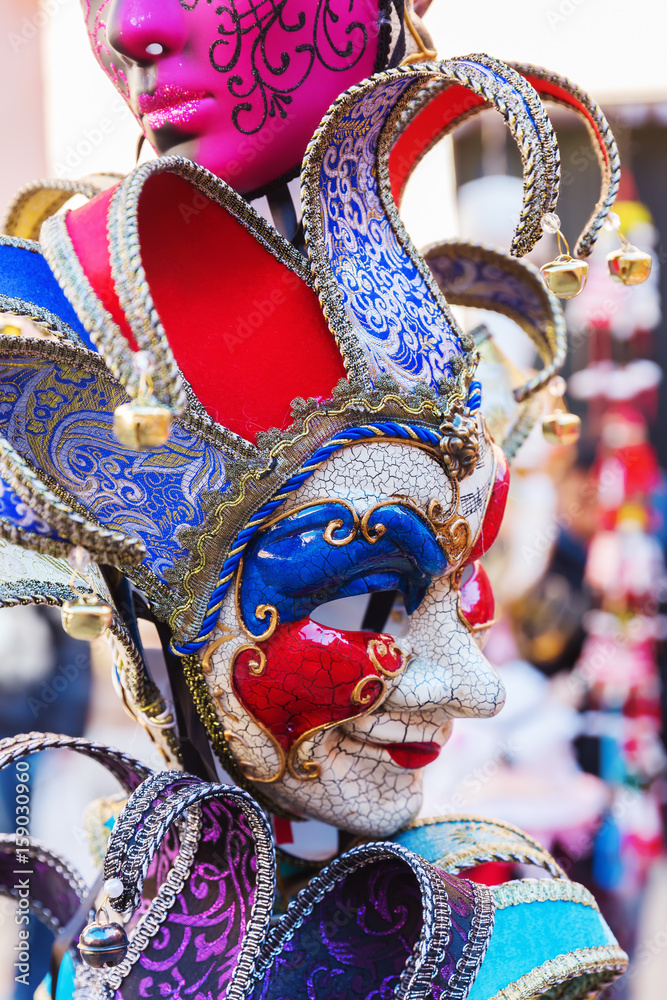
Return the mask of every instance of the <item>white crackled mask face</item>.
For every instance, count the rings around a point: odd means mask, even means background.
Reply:
[[[204,655],[204,671],[229,746],[242,773],[280,807],[305,818],[316,818],[357,833],[385,837],[410,820],[420,809],[423,769],[446,745],[454,718],[494,716],[505,700],[501,680],[481,652],[479,638],[492,618],[493,604],[488,581],[475,558],[491,543],[501,518],[507,487],[507,468],[501,453],[481,436],[480,457],[474,472],[460,484],[451,482],[434,453],[403,443],[361,443],[336,454],[284,504],[251,544],[239,571],[235,594],[228,593],[214,638]]]

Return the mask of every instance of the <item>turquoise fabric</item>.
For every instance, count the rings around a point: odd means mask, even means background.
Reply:
[[[57,987],[55,1000],[72,1000],[75,992],[75,966],[70,952],[67,952],[63,958],[58,975]]]
[[[67,952],[64,956],[58,974],[57,988],[55,1000],[73,1000],[75,992],[75,968],[71,953]],[[43,984],[49,997],[52,997],[52,981],[50,973],[44,979]]]
[[[445,824],[435,824],[427,826],[419,827],[399,832],[391,838],[395,842],[412,851],[431,863],[437,861],[442,855],[448,840],[448,829]]]
[[[50,311],[71,327],[81,338],[85,345],[92,350],[96,350],[72,307],[62,291],[43,256],[38,252],[12,245],[0,244],[0,296],[19,299]]]
[[[556,901],[521,903],[496,912],[494,928],[487,953],[467,1000],[487,1000],[503,988],[553,958],[578,949],[615,945],[616,941],[603,918],[594,908],[573,902]]]

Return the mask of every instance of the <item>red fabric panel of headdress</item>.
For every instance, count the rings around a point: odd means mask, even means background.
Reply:
[[[570,107],[584,117],[591,126],[605,163],[609,164],[609,154],[599,130],[598,126],[589,110],[571,93],[548,80],[526,75],[525,79],[545,99],[551,98]]]
[[[416,164],[436,138],[455,120],[467,111],[485,103],[485,99],[463,86],[457,84],[448,87],[424,107],[409,124],[392,148],[389,159],[389,168],[392,194],[397,205],[404,188]]]
[[[97,196],[78,209],[67,214],[67,227],[74,249],[86,275],[99,299],[122,330],[133,350],[138,350],[132,331],[127,323],[116,294],[111,272],[107,236],[107,219],[110,203],[115,191],[114,187]]]
[[[139,202],[139,232],[142,258],[152,297],[178,364],[208,413],[224,426],[252,440],[259,430],[290,425],[290,402],[297,396],[328,397],[338,380],[345,377],[344,364],[325,320],[316,294],[293,272],[271,254],[226,209],[198,193],[185,179],[167,172],[148,179]],[[106,235],[107,193],[68,216],[68,227],[78,256],[94,289],[132,345],[136,347],[121,310],[111,278]]]
[[[434,141],[445,132],[449,125],[467,111],[485,103],[484,98],[459,85],[454,85],[447,88],[425,106],[407,126],[394,145],[389,158],[389,169],[392,193],[395,203],[399,203],[405,186],[415,166]],[[584,117],[591,126],[605,163],[609,164],[609,154],[598,126],[589,110],[571,93],[553,82],[526,74],[525,78],[543,99],[552,99],[567,105]]]

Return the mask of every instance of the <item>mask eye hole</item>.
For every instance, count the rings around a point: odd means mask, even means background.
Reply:
[[[341,598],[321,604],[311,612],[310,619],[321,625],[343,631],[359,631],[380,632],[399,637],[407,635],[409,628],[409,617],[406,611],[402,594],[398,591],[381,591]]]

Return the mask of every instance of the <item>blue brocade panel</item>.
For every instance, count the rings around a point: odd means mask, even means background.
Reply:
[[[23,530],[46,538],[63,541],[65,540],[30,508],[11,488],[4,480],[0,479],[0,518]]]
[[[128,400],[123,390],[114,383],[73,364],[44,362],[30,357],[1,364],[0,432],[22,457],[73,496],[101,525],[143,538],[149,551],[144,564],[160,578],[187,554],[178,536],[183,527],[201,526],[205,517],[201,495],[210,490],[224,490],[227,486],[223,453],[177,424],[167,446],[143,455],[121,447],[113,436],[113,413],[116,406]]]
[[[382,131],[397,102],[415,84],[411,78],[399,78],[376,88],[350,105],[336,126],[320,168],[320,185],[326,247],[342,296],[345,310],[366,353],[371,375],[374,379],[386,372],[408,389],[420,380],[435,387],[441,378],[452,375],[451,358],[462,353],[458,331],[437,302],[414,261],[402,244],[382,202],[378,178],[377,153]]]

